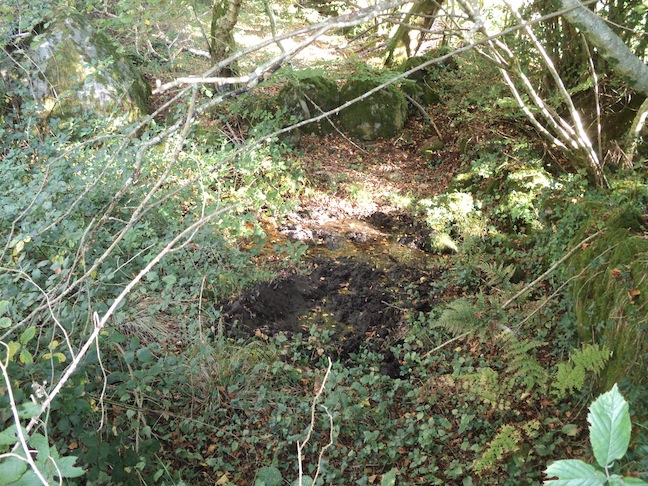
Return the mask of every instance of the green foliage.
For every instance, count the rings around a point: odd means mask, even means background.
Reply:
[[[588,416],[590,439],[594,455],[600,470],[580,460],[560,460],[549,465],[545,472],[548,477],[559,478],[547,480],[544,484],[586,484],[599,485],[612,484],[645,485],[645,481],[635,478],[626,478],[611,472],[614,462],[624,457],[628,449],[631,435],[631,424],[628,404],[618,390],[616,383],[610,391],[600,396],[590,407]]]
[[[548,378],[546,369],[536,359],[531,352],[536,349],[545,346],[547,343],[535,341],[531,339],[527,340],[518,340],[513,333],[505,333],[503,339],[505,356],[508,364],[507,371],[512,384],[521,384],[527,392],[536,387],[544,388],[547,382]]]
[[[501,429],[488,445],[485,451],[478,460],[474,461],[472,466],[474,471],[480,475],[492,469],[503,460],[504,456],[514,453],[519,450],[519,444],[522,440],[522,435],[519,429],[511,425],[504,425]]]
[[[554,394],[559,398],[563,398],[568,393],[575,391],[579,391],[583,388],[588,373],[593,373],[596,377],[603,370],[610,357],[610,351],[604,346],[600,346],[597,344],[589,344],[573,351],[570,362],[562,363],[558,364],[555,380],[552,385]]]
[[[612,383],[627,376],[637,385],[643,384],[645,376],[639,370],[643,369],[648,351],[646,344],[645,328],[648,316],[643,310],[648,292],[648,281],[644,278],[648,271],[648,243],[644,237],[643,208],[637,205],[645,198],[645,194],[636,194],[639,200],[626,203],[612,210],[608,205],[591,204],[591,218],[583,224],[581,231],[575,235],[572,245],[597,229],[605,231],[571,259],[571,271],[576,276],[572,289],[579,332],[583,339],[591,339],[592,334],[596,342],[609,348],[613,354],[601,376],[601,386],[608,389]]]

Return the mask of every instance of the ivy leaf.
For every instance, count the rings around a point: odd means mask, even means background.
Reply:
[[[259,469],[257,473],[255,482],[255,486],[281,486],[283,479],[280,471],[275,467],[270,466],[266,466]]]
[[[147,348],[142,348],[136,351],[137,358],[141,363],[145,363],[149,362],[153,359],[153,355],[151,351]]]
[[[604,468],[608,466],[625,455],[629,444],[631,432],[631,424],[628,404],[619,392],[616,383],[612,390],[600,396],[590,407],[590,412],[588,416],[590,435],[593,451],[598,464]]]
[[[602,486],[606,484],[606,478],[604,474],[596,469],[592,466],[582,461],[581,460],[560,460],[553,463],[545,470],[545,474],[549,477],[558,477],[558,480],[546,480],[544,484],[559,486]]]
[[[394,486],[396,483],[396,479],[397,469],[393,468],[385,474],[383,476],[381,480],[380,486]]]

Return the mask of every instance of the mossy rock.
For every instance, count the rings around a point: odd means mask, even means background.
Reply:
[[[392,84],[344,109],[339,115],[340,123],[343,129],[352,137],[360,140],[369,141],[381,138],[388,138],[398,135],[403,129],[407,119],[408,105],[405,96]],[[349,79],[340,92],[340,102],[343,104],[364,94],[382,84],[381,79],[364,77],[356,79]]]
[[[285,85],[281,90],[278,96],[278,104],[284,108],[288,114],[301,121],[317,116],[324,112],[332,110],[339,106],[339,94],[336,82],[323,74],[300,74]],[[300,128],[301,132],[324,134],[332,132],[334,129],[330,122],[325,119],[315,123],[311,123]]]
[[[401,89],[405,93],[422,106],[427,106],[438,103],[440,101],[440,97],[439,93],[426,83],[416,83],[411,81],[403,83]]]
[[[579,251],[571,260],[571,272],[577,276],[572,291],[579,334],[583,341],[605,345],[612,351],[612,355],[600,378],[600,389],[605,390],[627,378],[635,385],[648,386],[645,370],[648,362],[648,241],[645,237],[646,230],[643,212],[634,207],[623,207],[611,213],[607,207],[605,232]],[[600,214],[584,225],[583,229],[574,239],[573,244],[577,243],[602,222]]]
[[[28,54],[35,66],[29,81],[34,94],[43,104],[49,115],[62,118],[91,116],[112,117],[116,124],[132,122],[148,112],[148,100],[150,88],[141,76],[105,35],[98,32],[82,16],[65,12],[59,14],[36,39],[31,45]]]

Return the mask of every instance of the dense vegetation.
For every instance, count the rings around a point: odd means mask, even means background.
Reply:
[[[539,484],[554,459],[578,459],[601,466],[596,484],[626,476],[627,485],[648,477],[647,336],[648,330],[648,201],[645,136],[646,93],[615,73],[615,63],[598,54],[558,12],[561,2],[525,2],[519,12],[500,5],[481,12],[441,5],[360,9],[345,2],[270,3],[155,1],[10,1],[0,6],[0,172],[0,484],[501,484]],[[359,332],[353,346],[342,345],[339,332],[315,319],[298,332],[275,329],[273,321],[250,331],[227,316],[232,303],[258,290],[261,282],[275,283],[325,267],[311,246],[276,231],[294,214],[334,200],[339,204],[377,208],[408,221],[422,239],[423,261],[398,267],[398,278],[384,285],[385,307],[398,322],[383,335]],[[26,80],[33,71],[25,51],[56,17],[78,13],[119,44],[119,54],[144,73],[153,90],[150,115],[118,125],[110,116],[46,112]],[[310,93],[305,104],[320,126],[311,133],[285,95],[319,77],[327,78],[334,90],[352,78],[409,100],[409,118],[399,136],[372,144],[350,139],[327,123]],[[640,61],[647,59],[648,7],[640,1],[602,2],[596,8]],[[618,388],[592,405],[590,422],[606,417],[605,405],[630,413],[632,436],[625,415],[615,424],[626,442],[601,460],[599,427],[587,428],[588,405],[616,384]],[[420,58],[397,48],[417,28],[443,34]],[[424,160],[424,177],[399,166],[393,150]],[[384,280],[390,269],[362,259],[369,279]],[[257,32],[274,34],[262,48],[249,48]],[[368,182],[388,161],[395,168],[376,184]],[[530,34],[519,27],[524,20],[545,15]],[[320,52],[292,58],[317,41]],[[422,13],[430,18],[397,26],[399,18],[414,19]],[[346,282],[337,293],[362,292]]]

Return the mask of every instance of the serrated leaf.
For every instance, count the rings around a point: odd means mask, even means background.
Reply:
[[[77,456],[65,456],[67,457],[62,457],[57,461],[57,465],[60,471],[62,478],[74,478],[82,476],[86,472],[80,467],[74,466],[77,460]],[[56,475],[58,476],[58,472]]]
[[[383,476],[380,485],[383,486],[394,486],[396,483],[397,468],[393,468],[385,474]]]
[[[46,463],[48,458],[50,455],[50,447],[48,442],[46,438],[41,434],[35,433],[29,440],[29,444],[32,448],[37,450],[37,458],[40,463]]]
[[[10,426],[4,430],[0,432],[0,445],[11,445],[15,444],[18,439],[16,433],[16,428],[15,424]]]
[[[17,407],[18,409],[20,419],[21,418],[27,419],[32,418],[40,414],[41,410],[41,405],[31,402],[26,402],[21,404]]]
[[[259,469],[256,476],[255,482],[255,486],[281,486],[283,479],[280,471],[275,467],[271,466],[267,466]]]
[[[25,330],[22,334],[19,340],[19,341],[22,345],[26,345],[26,344],[33,339],[36,333],[36,328],[35,326],[31,326]]]
[[[7,457],[0,460],[0,484],[10,484],[18,481],[27,470],[28,466],[26,462],[14,457]]]
[[[612,390],[600,396],[590,407],[590,412],[588,416],[590,435],[594,455],[599,465],[604,468],[625,455],[629,444],[631,432],[631,424],[628,404],[619,392],[616,383]]]
[[[582,461],[573,459],[571,460],[560,460],[553,463],[545,470],[545,474],[549,477],[557,477],[558,479],[545,480],[544,484],[548,484],[556,486],[602,486],[606,484],[606,478],[603,473],[592,466]]]

